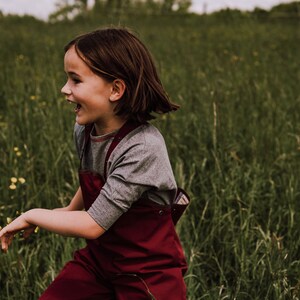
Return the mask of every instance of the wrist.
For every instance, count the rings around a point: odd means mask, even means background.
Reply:
[[[32,210],[29,210],[22,214],[22,216],[27,223],[32,224],[33,224],[33,216],[35,209],[30,209]]]

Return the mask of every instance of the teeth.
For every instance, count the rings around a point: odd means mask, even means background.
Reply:
[[[72,104],[75,105],[74,111],[77,112],[80,110],[81,106],[79,103],[77,103],[74,101],[68,99],[66,100],[70,103],[68,104]]]
[[[81,106],[81,105],[77,103],[76,107],[75,108],[75,112],[78,112],[80,110]]]

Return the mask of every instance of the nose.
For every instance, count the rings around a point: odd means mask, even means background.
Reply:
[[[67,82],[61,89],[61,93],[65,95],[66,95],[66,96],[71,94],[71,89],[69,88]]]

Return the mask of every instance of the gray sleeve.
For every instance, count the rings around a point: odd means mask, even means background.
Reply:
[[[146,140],[144,135],[138,137],[139,140],[134,145],[129,142],[116,153],[114,153],[118,158],[114,159],[110,167],[107,180],[98,197],[88,211],[91,217],[102,227],[107,230],[121,215],[129,209],[132,204],[136,201],[147,191],[152,190],[164,192],[176,189],[176,185],[164,141],[156,137]]]

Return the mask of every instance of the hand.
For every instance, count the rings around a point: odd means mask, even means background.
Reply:
[[[12,242],[15,234],[19,232],[20,231],[24,230],[24,238],[28,237],[34,230],[35,229],[35,225],[33,225],[27,222],[25,217],[26,213],[20,216],[6,226],[0,231],[0,235],[1,245],[2,251],[7,252],[8,248]]]

